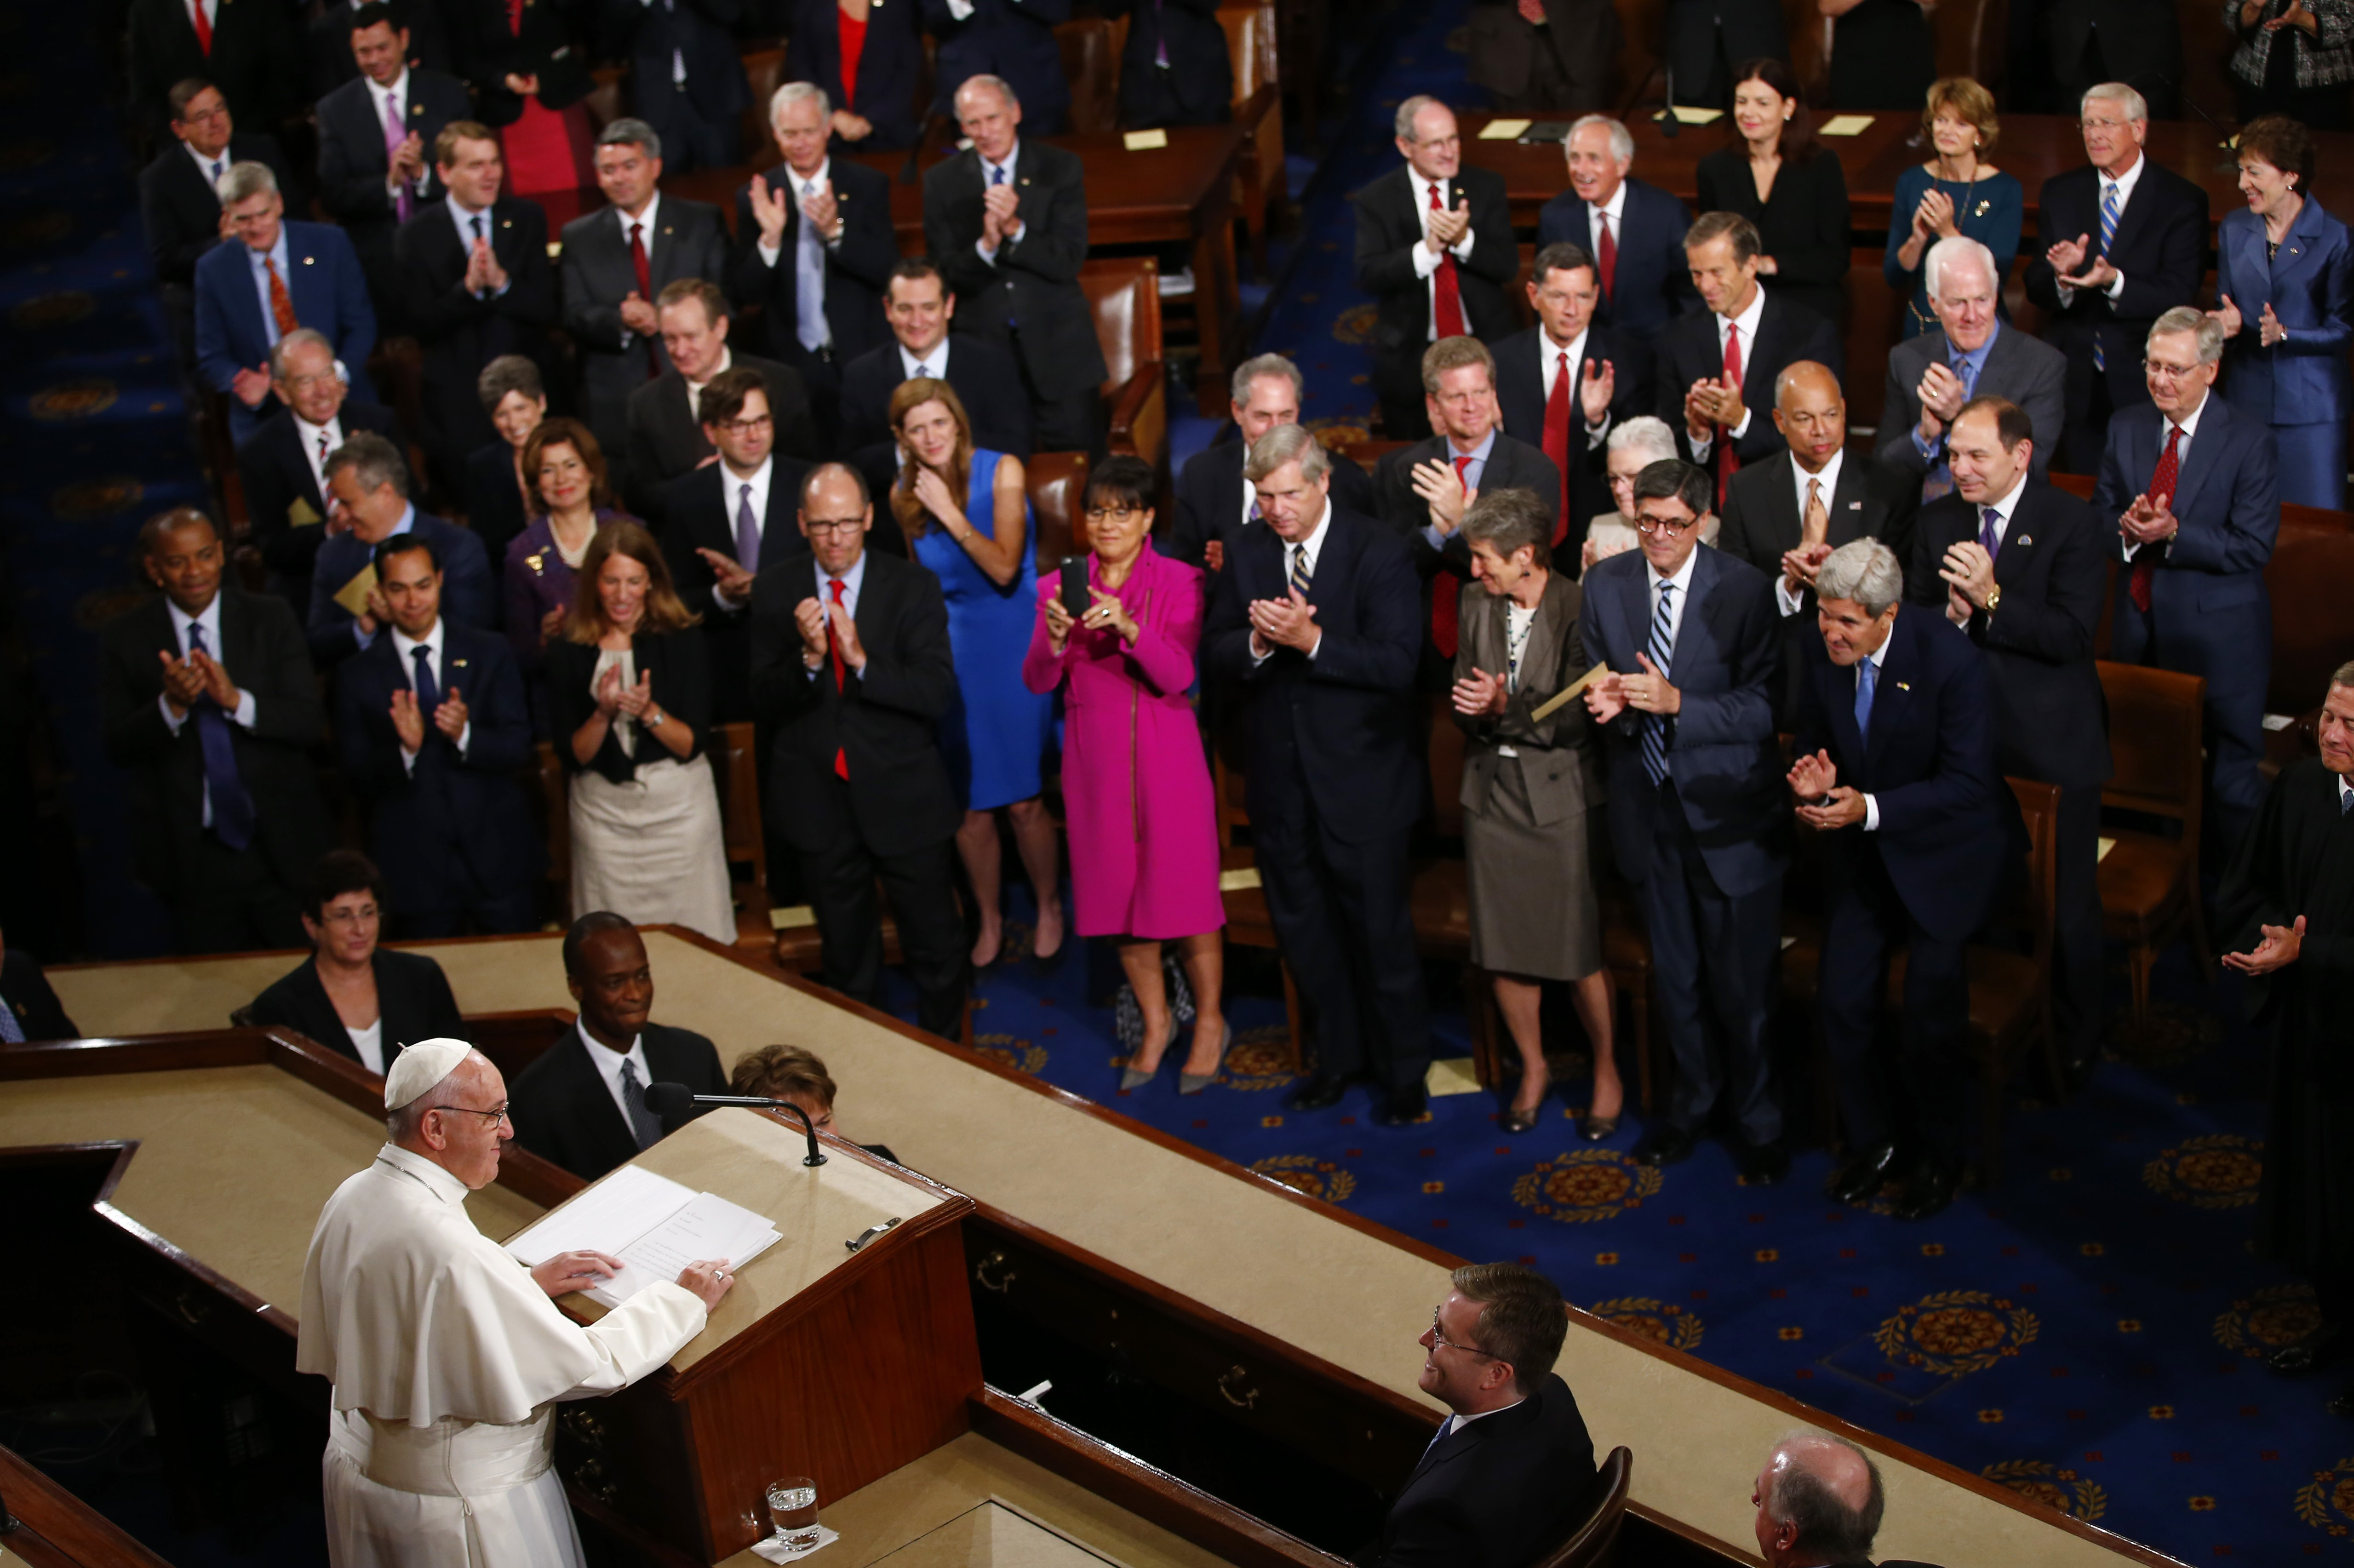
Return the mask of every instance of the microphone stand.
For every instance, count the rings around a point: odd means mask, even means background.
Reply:
[[[2221,139],[2218,144],[2223,154],[2216,166],[2217,172],[2237,174],[2236,158],[2237,133],[2228,130],[2211,113],[2194,100],[2179,82],[2161,78],[2177,91],[2179,99],[2218,133]]]
[[[1671,61],[1662,61],[1665,82],[1665,108],[1659,122],[1663,139],[1676,139],[1681,133],[1681,122],[1675,111],[1673,90],[1673,69]]]
[[[735,1107],[790,1112],[800,1119],[807,1140],[807,1154],[802,1163],[807,1167],[820,1166],[827,1162],[827,1157],[821,1150],[808,1114],[799,1107],[787,1100],[760,1097],[705,1095],[695,1094],[688,1097],[689,1103],[699,1106]],[[651,1090],[659,1086],[647,1085],[648,1097]]]

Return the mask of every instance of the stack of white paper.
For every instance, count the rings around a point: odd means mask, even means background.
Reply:
[[[674,1281],[688,1263],[726,1258],[737,1271],[781,1238],[766,1218],[717,1195],[695,1191],[636,1166],[623,1166],[572,1202],[510,1240],[504,1249],[530,1267],[568,1250],[595,1250],[619,1257],[626,1266],[610,1280],[585,1295],[610,1308],[660,1280]]]

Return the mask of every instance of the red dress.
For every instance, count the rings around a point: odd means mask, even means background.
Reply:
[[[536,96],[524,98],[519,119],[499,131],[509,191],[517,196],[582,190],[594,185],[593,148],[595,132],[585,102],[576,102],[558,111],[546,109]],[[523,0],[507,0],[510,32],[520,36],[523,20]]]
[[[858,70],[868,25],[864,18],[854,18],[836,6],[841,67],[842,101],[839,108],[855,113],[854,105]]]

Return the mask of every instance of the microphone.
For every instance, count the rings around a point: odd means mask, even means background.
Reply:
[[[646,1109],[664,1118],[679,1116],[696,1106],[727,1106],[790,1111],[801,1121],[807,1141],[807,1155],[802,1163],[809,1168],[822,1165],[828,1159],[821,1150],[807,1112],[787,1100],[759,1097],[700,1095],[692,1092],[686,1086],[671,1081],[646,1084],[641,1094]]]
[[[2165,78],[2158,78],[2176,90],[2182,104],[2190,108],[2219,135],[2218,146],[2223,155],[2217,164],[2217,172],[2237,172],[2236,152],[2237,134],[2227,128],[2184,90],[2179,83]]]
[[[1664,139],[1675,139],[1681,134],[1681,123],[1675,112],[1673,90],[1673,73],[1671,62],[1663,62],[1665,79],[1665,109],[1660,120],[1661,134]]]

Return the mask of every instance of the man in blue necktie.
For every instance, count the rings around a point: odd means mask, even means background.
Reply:
[[[1991,250],[1972,238],[1957,235],[1932,245],[1923,260],[1925,291],[1939,328],[1898,344],[1889,352],[1880,441],[1874,454],[1881,461],[1923,477],[1923,504],[1952,493],[1953,480],[1946,451],[1948,432],[1963,404],[1978,396],[2000,396],[2024,408],[2032,428],[2035,474],[2040,480],[2049,470],[2063,428],[2068,360],[2059,350],[1999,319],[1999,276]]]

